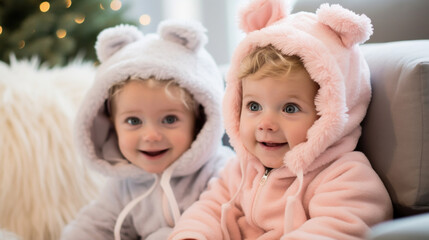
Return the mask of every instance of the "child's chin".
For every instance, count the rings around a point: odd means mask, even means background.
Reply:
[[[149,173],[156,174],[161,173],[168,167],[164,166],[143,166],[145,167],[140,166],[140,168]]]
[[[269,159],[265,158],[259,159],[262,164],[266,167],[271,168],[279,168],[283,166],[283,158],[281,157],[277,157],[279,158],[271,159],[271,158]]]

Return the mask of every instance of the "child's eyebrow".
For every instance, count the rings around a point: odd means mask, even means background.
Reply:
[[[312,104],[314,103],[314,99],[309,99],[306,97],[294,94],[291,95],[286,97],[289,99],[295,100],[303,102],[307,104]]]
[[[246,94],[242,96],[242,101],[248,100],[248,99],[252,100],[257,99],[257,98],[258,97],[253,94]]]
[[[249,97],[254,97],[254,94],[252,94],[246,93],[248,94],[243,94],[242,98]]]
[[[117,116],[130,115],[135,115],[140,111],[136,110],[131,110],[119,111],[117,110],[116,114]]]
[[[187,109],[185,107],[182,109],[161,109],[162,112],[168,112],[173,113],[177,112],[181,113],[186,111]]]

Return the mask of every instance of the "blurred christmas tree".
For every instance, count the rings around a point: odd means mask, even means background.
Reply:
[[[68,60],[73,60],[78,54],[82,54],[84,59],[96,61],[94,46],[96,38],[100,31],[107,27],[115,26],[121,23],[125,23],[136,24],[124,18],[125,14],[126,8],[119,0],[52,0],[48,1],[38,0],[0,0],[0,61],[9,62],[9,57],[11,53],[15,54],[18,59],[23,58],[30,58],[37,55],[41,61],[47,63],[51,66],[67,64]]]

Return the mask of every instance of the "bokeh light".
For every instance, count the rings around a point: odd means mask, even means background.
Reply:
[[[69,8],[71,6],[72,2],[71,0],[65,0],[66,4],[66,8]]]
[[[151,21],[151,17],[149,15],[145,14],[143,15],[141,15],[139,19],[140,24],[146,26],[144,25],[149,25]]]
[[[19,41],[18,46],[19,49],[21,49],[25,47],[25,42],[26,41],[23,40]]]
[[[111,5],[110,3],[110,8],[115,11],[119,10],[120,9],[122,5],[121,1],[117,0],[112,0]]]
[[[65,37],[67,35],[67,31],[63,29],[58,29],[56,32],[57,37],[61,39]]]
[[[45,2],[47,1],[43,2],[39,5],[39,7],[41,12],[45,12],[49,11],[50,7],[50,6],[49,2]]]
[[[77,24],[81,24],[85,21],[85,17],[83,16],[78,16],[80,17],[76,17],[74,20]]]

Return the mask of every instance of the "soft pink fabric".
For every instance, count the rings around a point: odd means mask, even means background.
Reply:
[[[330,27],[319,22],[317,15],[303,12],[281,20],[273,25],[250,33],[238,46],[233,57],[230,70],[227,77],[227,85],[223,108],[224,108],[225,127],[234,147],[237,152],[244,152],[238,131],[241,102],[241,81],[237,76],[241,60],[255,48],[259,46],[265,46],[270,44],[277,48],[282,50],[284,54],[300,56],[313,80],[319,84],[320,89],[316,98],[316,107],[321,116],[308,133],[308,141],[298,146],[285,156],[285,164],[295,172],[301,170],[305,172],[325,163],[318,163],[310,167],[318,156],[334,143],[351,132],[356,130],[365,115],[371,94],[369,78],[369,69],[357,44],[349,48],[343,44],[337,32],[332,31]]]
[[[284,18],[286,13],[286,9],[282,1],[272,0],[256,0],[251,2],[247,8],[243,9],[240,13],[240,18],[241,20],[240,25],[241,29],[247,33],[253,31],[261,29],[270,25],[280,19]]]
[[[345,46],[350,47],[357,43],[362,43],[368,40],[373,31],[370,19],[366,17],[356,15],[349,10],[343,8],[338,4],[330,6],[327,4],[322,4],[316,13],[319,19],[319,21],[329,26],[336,32],[339,34]]]
[[[239,163],[237,159],[228,164],[220,178],[211,184],[208,191],[202,194],[200,200],[184,213],[181,219],[176,227],[171,239],[183,239],[187,238],[220,240],[221,239],[282,239],[295,240],[334,239],[363,239],[370,226],[391,218],[391,208],[389,198],[380,180],[373,170],[364,155],[358,152],[352,152],[341,156],[331,163],[308,173],[303,178],[302,190],[295,201],[294,197],[300,184],[296,177],[284,167],[272,171],[264,185],[258,184],[264,172],[264,167],[255,159],[248,159],[243,162],[246,175],[243,185],[236,198],[234,196],[240,187],[242,176]],[[291,208],[285,212],[286,204]],[[226,230],[221,231],[224,225]],[[287,203],[293,201],[292,205]]]
[[[354,151],[361,133],[360,124],[364,117],[371,97],[369,70],[358,45],[367,40],[372,33],[372,26],[369,19],[363,15],[358,15],[337,5],[330,6],[325,4],[315,14],[304,12],[293,14],[284,14],[285,17],[269,24],[253,24],[258,20],[255,14],[243,14],[248,26],[259,26],[242,29],[249,32],[238,46],[232,58],[223,105],[225,126],[231,142],[237,153],[237,159],[227,165],[221,177],[210,185],[210,190],[203,194],[200,201],[195,204],[185,213],[172,234],[171,239],[195,238],[200,239],[363,239],[370,226],[392,217],[392,208],[389,196],[383,184],[371,166],[368,160],[362,153]],[[247,152],[240,139],[239,126],[242,96],[241,81],[237,76],[242,59],[256,48],[270,44],[287,55],[299,55],[311,77],[320,87],[315,100],[316,109],[320,117],[308,131],[307,141],[298,145],[284,156],[284,166],[272,171],[263,185],[259,184],[265,169],[261,163]],[[280,0],[269,0],[265,2],[257,0],[242,12],[253,12],[256,4],[280,4]],[[272,11],[267,10],[259,15],[268,20]]]

